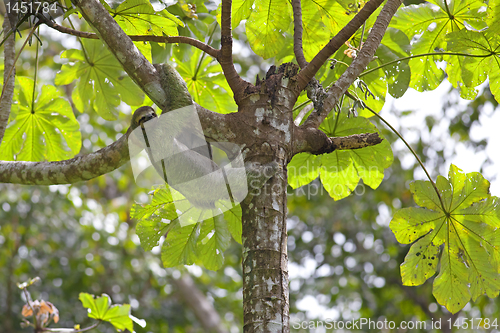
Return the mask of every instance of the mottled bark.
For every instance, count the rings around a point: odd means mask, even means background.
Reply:
[[[263,163],[273,160],[280,165],[278,172],[261,189],[249,189],[254,195],[242,203],[243,221],[243,272],[244,332],[289,332],[288,264],[287,251],[286,209],[287,201],[286,193],[287,183],[287,175],[286,166],[292,156],[293,137],[296,128],[290,111],[298,97],[295,92],[297,65],[287,64],[281,66],[275,74],[273,70],[268,72],[267,79],[243,100],[240,112],[253,115],[254,123],[249,126],[255,138],[249,138],[247,144],[253,149],[244,149],[246,159]]]
[[[14,66],[15,54],[15,34],[11,34],[6,40],[4,44],[4,75],[2,97],[0,104],[0,147],[7,126],[11,108],[14,91],[15,79],[15,70]],[[5,17],[3,24],[4,36],[10,29],[9,20]]]

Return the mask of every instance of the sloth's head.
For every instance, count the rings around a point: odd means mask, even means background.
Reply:
[[[157,117],[157,116],[153,108],[149,106],[142,106],[135,111],[132,117],[131,124],[130,126],[132,130],[140,126],[146,122],[152,119]]]

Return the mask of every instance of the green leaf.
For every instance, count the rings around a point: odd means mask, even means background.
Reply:
[[[141,246],[147,251],[158,245],[161,236],[166,234],[168,231],[177,226],[178,222],[176,209],[170,189],[171,188],[165,187],[154,190],[152,203],[143,205],[137,204],[133,205],[131,209],[131,217],[139,221],[136,228],[136,232],[141,242]]]
[[[61,72],[56,75],[55,82],[58,85],[62,85],[69,84],[78,79],[78,83],[73,91],[73,101],[78,110],[82,112],[92,108],[103,118],[107,120],[116,120],[118,113],[117,108],[120,102],[120,98],[126,103],[133,106],[141,105],[144,100],[144,94],[129,77],[124,74],[121,66],[114,57],[104,46],[101,41],[91,40],[83,40],[83,44],[85,51],[75,50],[69,50],[62,53],[61,58],[65,58],[73,62],[62,66]]]
[[[389,65],[384,64],[409,56],[410,44],[408,37],[402,32],[393,28],[389,28],[383,38],[381,44],[377,50],[376,55],[376,63],[379,65],[385,65],[382,69],[384,72],[388,87],[389,93],[396,98],[402,97],[407,90],[409,86],[411,78],[411,71],[407,61],[399,61]]]
[[[162,261],[165,267],[174,267],[178,265],[190,265],[194,263],[196,259],[196,243],[198,236],[200,223],[193,223],[195,224],[190,224],[183,227],[174,227],[168,234],[164,243],[163,244],[161,254]]]
[[[438,260],[439,247],[432,243],[434,233],[430,233],[421,238],[413,245],[405,258],[405,260],[401,266],[401,273],[403,285],[412,286],[423,284],[429,277],[433,276],[436,272]]]
[[[110,11],[110,13],[126,33],[130,35],[154,35],[161,36],[164,34],[168,36],[178,36],[177,26],[184,26],[181,20],[180,20],[166,10],[156,12],[150,2],[146,0],[126,0],[120,4],[117,8]]]
[[[201,227],[200,233],[197,244],[197,252],[199,257],[202,261],[204,266],[208,269],[213,270],[218,270],[222,265],[224,261],[224,252],[228,247],[231,238],[227,223],[225,220],[223,215],[219,215],[203,221]]]
[[[126,329],[133,333],[133,323],[130,312],[130,305],[128,304],[111,306],[111,300],[109,296],[103,293],[100,297],[94,298],[94,295],[86,293],[80,293],[79,298],[83,306],[88,309],[88,316],[95,319],[109,322],[118,330],[124,330]]]
[[[206,56],[199,50],[194,50],[188,62],[184,62],[180,59],[177,59],[178,65],[176,69],[186,82],[188,89],[192,96],[195,102],[210,110],[225,114],[236,111],[237,107],[232,96],[232,92],[223,76],[222,69],[218,63],[211,58]]]
[[[63,98],[54,86],[44,85],[39,94],[32,79],[24,77],[17,77],[15,96],[18,103],[17,107],[12,109],[11,121],[7,127],[0,152],[0,159],[5,160],[41,161],[45,160],[54,161],[69,159],[79,153],[81,146],[81,134],[79,130],[79,125],[68,102]]]
[[[309,154],[298,154],[293,157],[289,165],[289,183],[294,189],[307,184],[319,176],[323,185],[327,191],[335,200],[339,200],[351,194],[361,178],[366,185],[376,189],[383,179],[384,169],[392,165],[393,155],[389,143],[385,140],[378,145],[359,149],[337,151],[319,156],[313,156]],[[338,124],[331,115],[324,121],[320,128],[330,137],[346,136],[355,134],[376,132],[376,128],[364,117],[348,118],[341,113]]]
[[[322,21],[321,12],[316,4],[312,1],[301,1],[303,28],[303,48],[305,57],[307,61],[311,61],[316,54],[330,41],[330,32],[325,26]]]
[[[448,48],[452,51],[470,54],[472,56],[460,56],[452,57],[448,60],[451,64],[449,72],[451,77],[455,80],[449,81],[456,86],[461,83],[467,87],[475,87],[483,83],[489,76],[490,89],[496,100],[500,102],[500,63],[498,60],[498,45],[500,45],[500,39],[497,34],[491,31],[477,32],[464,29],[458,32],[451,33],[447,36]]]
[[[288,183],[294,190],[300,187],[308,184],[319,176],[320,169],[322,165],[321,162],[321,156],[317,156],[307,153],[301,153],[293,156],[292,160],[290,162],[287,167],[288,179]]]
[[[444,245],[441,257],[440,271],[434,282],[433,293],[439,303],[447,307],[450,312],[455,313],[464,307],[470,299],[474,300],[484,293],[490,297],[497,297],[500,291],[500,280],[498,276],[500,269],[500,241],[496,231],[500,225],[500,201],[489,194],[489,182],[478,173],[465,174],[452,164],[447,179],[439,175],[436,185],[437,193],[430,182],[418,181],[412,184],[410,188],[417,204],[426,208],[406,208],[397,212],[389,225],[399,242],[406,244],[418,240],[411,248],[401,269],[404,284],[413,285],[421,284],[435,272],[437,263],[434,259],[438,254],[437,247]]]
[[[233,0],[232,3],[232,12],[231,21],[232,29],[235,29],[239,24],[242,20],[246,20],[250,15],[252,11],[252,7],[254,4],[255,0]]]
[[[330,37],[336,35],[349,21],[353,16],[353,14],[343,9],[341,5],[337,2],[328,0],[311,0],[312,3],[316,4],[318,12],[321,16],[322,21],[330,33]]]
[[[254,8],[252,13],[246,23],[247,38],[253,51],[258,55],[266,59],[273,57],[285,46],[285,38],[284,34],[289,28],[291,21],[291,10],[289,2],[285,0],[255,0]]]
[[[407,6],[399,10],[391,23],[392,27],[402,30],[411,39],[419,35],[416,41],[412,43],[411,55],[427,54],[431,54],[437,51],[443,51],[446,47],[446,43],[445,38],[448,33],[460,30],[470,26],[480,29],[486,27],[484,20],[485,13],[483,0],[468,0],[448,1],[446,2],[440,1],[432,1],[434,4],[429,3]],[[413,58],[409,62],[411,69],[411,82],[409,86],[419,91],[433,90],[441,83],[444,78],[444,73],[441,69],[437,67],[436,62],[442,60],[441,56],[429,56]]]
[[[233,208],[224,212],[224,217],[227,222],[227,226],[230,233],[234,240],[240,244],[242,244],[242,214],[241,207],[242,206],[238,205]]]

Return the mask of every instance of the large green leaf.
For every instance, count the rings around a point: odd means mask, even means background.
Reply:
[[[389,144],[385,139],[383,142],[375,146],[352,150],[337,151],[319,156],[314,156],[304,153],[295,155],[289,165],[289,184],[294,188],[304,185],[315,179],[319,175],[323,185],[330,195],[336,200],[340,200],[353,192],[361,178],[370,188],[377,188],[383,179],[384,169],[392,165],[393,155]],[[376,132],[376,128],[365,117],[348,118],[342,113],[337,123],[334,117],[327,118],[320,127],[329,137],[345,136],[363,133]]]
[[[500,102],[500,60],[497,55],[500,54],[500,39],[497,33],[488,30],[481,32],[477,32],[464,29],[457,32],[451,33],[447,36],[448,48],[452,51],[470,54],[470,56],[453,57],[450,61],[454,66],[450,67],[450,76],[467,87],[475,87],[483,83],[489,76],[490,89],[496,100]],[[457,73],[453,72],[460,71]]]
[[[445,38],[448,33],[461,30],[466,27],[474,27],[479,29],[486,27],[484,20],[486,14],[484,2],[480,0],[459,0],[457,1],[429,1],[433,3],[407,6],[399,10],[391,23],[392,27],[399,29],[406,33],[410,39],[416,38],[416,41],[412,43],[411,55],[428,54],[428,56],[414,58],[409,61],[411,69],[411,87],[419,91],[430,90],[435,89],[441,82],[444,78],[444,73],[442,69],[438,68],[436,62],[441,60],[442,56],[432,56],[431,54],[437,51],[446,49],[446,43]],[[414,37],[418,34],[418,38]]]
[[[239,24],[242,20],[246,20],[250,15],[252,11],[252,8],[254,4],[255,0],[233,0],[232,3],[232,13],[231,20],[232,28],[235,29]]]
[[[183,213],[182,208],[174,206],[176,202],[186,201],[181,194],[169,187],[163,186],[154,191],[151,204],[134,205],[131,210],[131,217],[138,220],[136,231],[141,241],[141,245],[145,250],[149,250],[158,245],[162,236],[166,235],[166,239],[162,246],[162,260],[165,267],[172,267],[180,265],[189,265],[195,263],[198,258],[206,268],[213,270],[219,269],[223,263],[224,259],[223,253],[228,246],[232,235],[235,240],[241,243],[241,209],[239,205],[226,207],[225,214],[207,218],[203,221],[183,226],[179,222],[179,218]],[[201,217],[210,210],[202,210],[190,207],[190,213],[199,211]]]
[[[320,8],[312,1],[302,1],[301,4],[302,9],[303,31],[303,48],[305,57],[307,61],[311,61],[314,56],[327,44],[330,39],[330,33],[323,23]]]
[[[230,244],[231,236],[226,222],[223,215],[219,215],[202,222],[200,233],[197,244],[197,251],[198,257],[202,260],[203,264],[207,269],[216,270],[220,268],[224,262],[224,252]]]
[[[335,35],[347,24],[354,14],[351,13],[343,9],[341,5],[337,1],[323,0],[312,0],[309,2],[316,4],[318,12],[321,16],[321,19],[323,23],[329,31],[331,36]]]
[[[435,274],[439,255],[438,247],[444,243],[439,274],[434,281],[433,293],[439,303],[445,306],[450,312],[455,313],[463,308],[471,298],[475,300],[484,293],[490,297],[497,297],[500,291],[500,279],[498,278],[500,270],[500,238],[497,234],[497,230],[500,225],[500,202],[489,194],[489,182],[478,173],[465,174],[455,166],[451,165],[448,179],[439,176],[436,185],[438,193],[430,182],[419,181],[412,184],[410,188],[416,203],[424,208],[406,208],[397,212],[389,225],[400,243],[407,244],[415,241],[400,268],[404,285],[419,285]]]
[[[384,72],[388,87],[389,93],[396,98],[402,97],[408,88],[411,80],[411,71],[407,61],[394,61],[409,56],[410,44],[408,37],[402,32],[393,28],[389,28],[383,38],[381,44],[377,50],[375,62],[380,66],[383,65],[382,69]],[[364,80],[363,76],[367,74],[359,76]],[[389,65],[385,65],[385,64],[393,62]]]
[[[67,58],[71,63],[63,65],[61,71],[56,75],[55,82],[58,85],[64,85],[72,83],[79,80],[73,92],[73,101],[78,110],[82,112],[92,108],[103,118],[107,120],[116,120],[118,113],[117,108],[120,102],[120,98],[126,103],[133,106],[141,105],[144,100],[144,94],[128,76],[124,75],[122,67],[100,41],[94,40],[83,40],[84,51],[72,49],[62,53],[61,58]]]
[[[188,62],[182,62],[179,58],[176,69],[186,82],[189,91],[193,97],[194,101],[206,108],[221,113],[228,113],[236,111],[237,107],[232,96],[232,92],[227,83],[223,74],[220,65],[211,58],[206,56],[199,50],[193,50],[192,54]]]
[[[114,9],[109,10],[110,13],[126,33],[132,35],[152,35],[163,36],[163,34],[170,36],[178,36],[177,26],[184,26],[184,23],[166,10],[155,11],[149,0],[126,0]]]
[[[161,255],[162,261],[165,267],[172,267],[180,265],[189,265],[194,264],[196,257],[196,244],[199,233],[199,227],[200,223],[193,223],[195,224],[190,224],[183,227],[178,226],[169,232],[162,247]]]
[[[289,28],[291,21],[291,10],[289,2],[285,0],[255,0],[254,8],[252,13],[246,23],[247,38],[253,51],[265,59],[275,56],[285,46],[285,38],[284,34]]]
[[[95,319],[109,322],[118,330],[127,330],[134,333],[133,327],[133,323],[130,312],[130,304],[116,305],[111,305],[111,300],[109,296],[103,293],[100,297],[94,298],[94,295],[86,293],[80,293],[79,298],[83,306],[88,309],[88,316]]]
[[[16,86],[15,97],[18,102],[17,107],[12,109],[11,120],[7,128],[1,145],[0,160],[47,161],[55,161],[71,158],[79,152],[81,147],[81,134],[79,130],[79,125],[68,101],[63,98],[54,86],[44,85],[39,94],[32,79],[24,77],[18,77]]]

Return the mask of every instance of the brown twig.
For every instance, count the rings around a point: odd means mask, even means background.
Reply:
[[[367,133],[357,134],[341,137],[329,137],[321,130],[313,128],[306,128],[302,126],[296,130],[296,139],[294,143],[294,154],[302,152],[307,152],[316,155],[328,153],[338,150],[348,150],[359,149],[379,144],[383,140],[378,133]]]
[[[305,127],[318,128],[321,123],[333,108],[340,98],[347,90],[352,83],[356,80],[372,59],[392,18],[401,4],[401,0],[388,0],[377,19],[367,39],[358,55],[347,69],[335,83],[328,92],[326,98],[323,103],[323,108],[312,113],[308,118],[304,124]]]
[[[335,52],[355,33],[377,8],[382,4],[384,0],[369,0],[363,7],[347,25],[336,35],[328,43],[298,74],[299,89],[303,90],[320,68],[328,59]]]
[[[292,4],[294,21],[294,53],[298,64],[299,64],[300,68],[304,68],[308,64],[304,56],[302,40],[303,36],[303,28],[302,19],[301,4],[301,0],[292,0]]]
[[[166,36],[144,35],[128,35],[132,41],[141,41],[163,43],[176,43],[187,44],[195,47],[205,52],[211,56],[216,58],[218,54],[218,50],[202,42],[192,38],[183,36]],[[69,34],[77,37],[91,39],[99,39],[98,35],[94,33],[80,31],[65,27],[57,24],[52,21],[47,19],[42,15],[37,15],[41,22],[42,22],[51,28],[58,31],[62,33]]]

